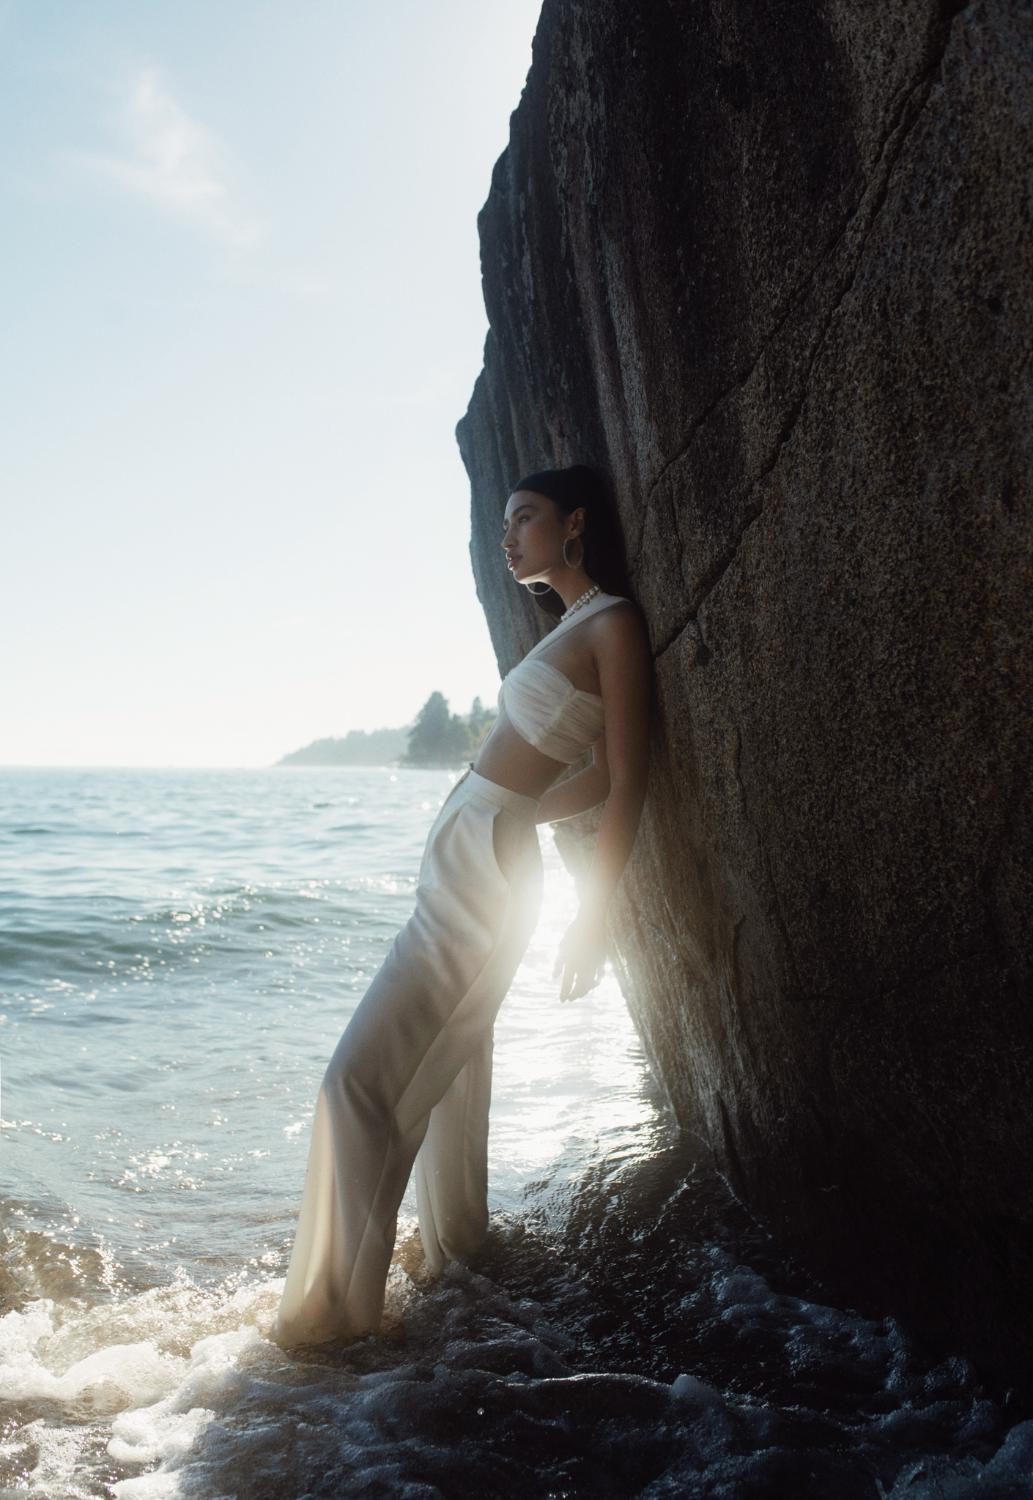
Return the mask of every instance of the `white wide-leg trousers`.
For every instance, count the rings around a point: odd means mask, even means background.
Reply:
[[[535,819],[537,800],[495,784],[469,768],[452,789],[430,830],[420,867],[415,910],[399,933],[340,1039],[319,1087],[297,1230],[272,1335],[280,1344],[319,1343],[375,1330],[381,1319],[398,1209],[414,1165],[420,1233],[428,1268],[437,1274],[449,1259],[463,1259],[480,1245],[487,1227],[487,1140],[491,1081],[493,1021],[533,933],[541,901],[542,867]]]

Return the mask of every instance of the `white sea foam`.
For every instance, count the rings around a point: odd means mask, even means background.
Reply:
[[[912,1365],[908,1342],[895,1326],[773,1290],[762,1274],[710,1246],[701,1293],[746,1360],[758,1354],[784,1361],[787,1387],[802,1377],[842,1392],[846,1380],[877,1400],[868,1411],[833,1411],[731,1391],[687,1367],[668,1379],[594,1366],[580,1342],[577,1318],[565,1326],[566,1300],[542,1301],[508,1291],[496,1275],[452,1266],[439,1282],[418,1289],[397,1265],[391,1274],[388,1335],[325,1349],[285,1352],[268,1339],[282,1278],[201,1289],[181,1275],[174,1284],[133,1293],[112,1305],[79,1307],[38,1299],[0,1319],[0,1390],[12,1423],[2,1449],[6,1481],[30,1496],[115,1495],[121,1500],[246,1493],[279,1496],[352,1494],[375,1485],[383,1495],[459,1494],[493,1483],[487,1494],[526,1494],[541,1474],[567,1475],[575,1493],[664,1497],[689,1493],[716,1500],[779,1492],[839,1500],[868,1494],[933,1500],[1017,1500],[1033,1486],[1033,1420],[1008,1427],[962,1361]],[[522,1237],[498,1245],[499,1275]]]

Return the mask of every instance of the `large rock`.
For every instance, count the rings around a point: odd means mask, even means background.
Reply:
[[[817,1261],[850,1271],[859,1295],[892,1307],[1001,1374],[1021,1372],[1033,1355],[1033,994],[1031,990],[1031,475],[1033,468],[1030,164],[1033,160],[1033,12],[1027,2],[870,6],[854,1],[545,0],[526,87],[479,222],[488,331],[484,367],[457,435],[473,488],[473,570],[503,671],[529,647],[541,617],[506,572],[498,543],[504,502],[519,473],[548,463],[595,462],[612,473],[656,661],[657,707],[650,789],[640,835],[613,911],[613,934],[633,1014],[679,1118],[708,1141],[739,1191]]]

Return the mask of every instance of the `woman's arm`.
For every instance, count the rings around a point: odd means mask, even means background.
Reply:
[[[636,836],[647,785],[652,687],[652,662],[644,622],[636,609],[615,608],[602,612],[596,624],[600,627],[596,659],[604,708],[605,738],[603,747],[609,790],[599,826],[594,854],[583,883],[579,913],[565,937],[557,967],[562,969],[560,999],[574,999],[586,993],[595,983],[605,957],[607,907],[619,881]]]
[[[610,787],[605,751],[605,740],[602,735],[593,747],[593,765],[548,789],[539,801],[536,817],[536,823],[555,822],[569,818],[596,806],[606,798]]]

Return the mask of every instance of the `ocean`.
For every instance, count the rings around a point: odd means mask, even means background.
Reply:
[[[538,930],[497,1020],[490,1155],[492,1230],[483,1256],[427,1285],[416,1270],[412,1189],[403,1202],[385,1333],[324,1351],[286,1352],[268,1340],[298,1213],[315,1092],[339,1034],[411,908],[425,834],[458,772],[368,768],[255,770],[0,769],[0,1498],[319,1497],[672,1496],[727,1500],[959,1500],[1033,1496],[1033,1422],[1008,1393],[988,1393],[962,1355],[934,1358],[895,1319],[871,1319],[830,1295],[759,1226],[670,1117],[611,974],[589,997],[561,1006],[551,964],[576,898],[547,826],[539,829],[547,880]]]

